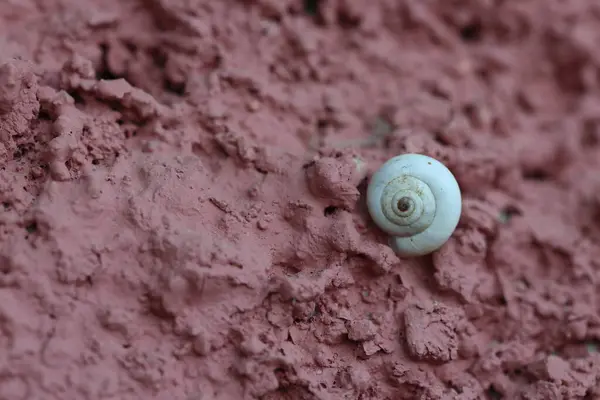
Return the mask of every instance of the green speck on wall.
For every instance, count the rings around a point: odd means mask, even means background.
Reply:
[[[513,217],[520,214],[519,210],[511,206],[508,206],[503,209],[498,216],[499,221],[504,224],[508,223]]]
[[[28,234],[29,233],[34,233],[36,232],[38,227],[36,222],[30,222],[25,228]]]
[[[493,385],[492,385],[488,388],[487,393],[489,397],[490,398],[494,400],[499,400],[503,398],[502,394],[495,389]]]
[[[304,10],[306,14],[313,15],[313,16],[317,14],[320,1],[321,0],[304,0]]]
[[[504,224],[508,222],[510,220],[510,216],[509,214],[505,212],[501,212],[499,215],[499,221]]]

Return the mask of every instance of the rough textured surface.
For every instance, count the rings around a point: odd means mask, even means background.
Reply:
[[[170,400],[305,399],[600,399],[600,319],[598,291],[600,267],[600,6],[593,0],[486,1],[482,0],[328,0],[303,2],[287,0],[4,0],[0,9],[0,399],[166,399]],[[418,260],[399,260],[385,245],[385,237],[371,224],[364,209],[364,178],[388,158],[404,151],[425,153],[448,164],[464,191],[464,211],[459,230],[441,251]]]

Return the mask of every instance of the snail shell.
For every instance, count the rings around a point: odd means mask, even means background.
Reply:
[[[462,204],[460,188],[455,178],[448,168],[436,159],[420,154],[404,154],[392,158],[383,164],[372,176],[367,191],[367,202],[369,213],[378,227],[391,236],[389,243],[397,255],[405,257],[413,257],[428,254],[440,248],[450,237],[456,228],[460,219]]]

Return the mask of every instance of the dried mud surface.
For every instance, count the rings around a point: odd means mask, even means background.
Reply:
[[[0,12],[0,399],[163,399],[167,400],[291,399],[541,399],[600,399],[600,322],[598,290],[600,265],[600,49],[600,7],[595,1],[408,0],[235,1],[231,0],[4,0]],[[455,174],[464,192],[464,215],[454,237],[437,254],[413,260],[399,260],[385,244],[385,236],[370,223],[364,205],[365,178],[385,160],[402,152],[420,152],[441,159]]]

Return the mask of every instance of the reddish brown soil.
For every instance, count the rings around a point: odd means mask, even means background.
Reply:
[[[221,0],[3,0],[0,13],[0,400],[75,400],[404,399],[600,399],[599,311],[600,241],[600,3],[593,0],[398,0],[245,1]],[[385,236],[370,222],[364,206],[365,178],[385,160],[403,152],[419,152],[441,159],[455,174],[465,195],[461,226],[440,252],[418,259],[400,260],[387,248]]]

